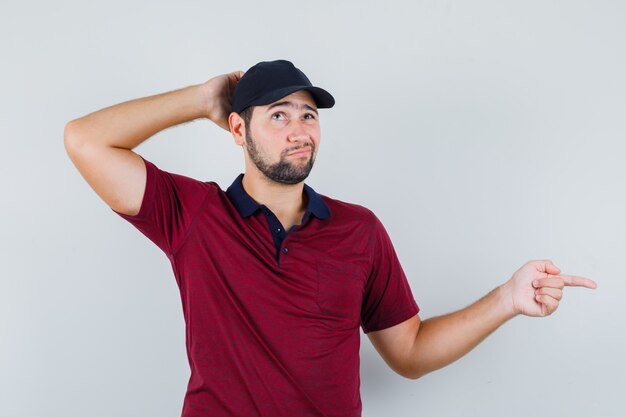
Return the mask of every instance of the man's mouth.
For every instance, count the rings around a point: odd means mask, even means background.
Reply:
[[[295,150],[289,153],[287,156],[303,156],[311,153],[312,150],[310,145],[308,145],[301,148]]]

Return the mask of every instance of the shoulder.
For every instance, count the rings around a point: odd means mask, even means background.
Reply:
[[[226,200],[225,193],[216,182],[199,180],[185,175],[168,171],[161,169],[151,162],[144,159],[147,173],[146,188],[142,205],[147,210],[150,205],[156,206],[158,210],[185,213],[191,211],[195,212],[199,209],[207,205],[212,206],[217,206],[226,204]]]
[[[153,180],[167,186],[176,188],[179,192],[195,194],[202,191],[209,192],[216,194],[221,190],[218,184],[212,181],[203,181],[184,175],[168,171],[161,169],[151,162],[145,159],[144,158],[148,180]]]
[[[359,204],[351,203],[321,195],[331,212],[331,218],[336,221],[351,223],[357,223],[362,226],[365,225],[374,227],[379,221],[375,214],[369,209]]]

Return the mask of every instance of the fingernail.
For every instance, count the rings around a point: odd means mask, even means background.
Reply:
[[[538,280],[534,280],[536,281],[533,281],[533,286],[536,287],[540,284],[539,283]]]

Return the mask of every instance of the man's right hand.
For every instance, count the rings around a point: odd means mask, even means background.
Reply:
[[[157,95],[133,100],[108,107],[69,122],[65,128],[65,147],[72,161],[93,190],[113,209],[123,214],[134,215],[138,213],[141,206],[146,183],[146,168],[140,156],[131,150],[155,134],[169,127],[200,118],[208,118],[222,128],[229,130],[228,119],[231,109],[231,97],[233,89],[243,74],[240,70],[215,77],[204,83]]]
[[[229,131],[229,127],[228,118],[232,108],[232,104],[231,100],[232,94],[236,85],[243,75],[243,71],[236,71],[229,73],[220,75],[213,78],[200,85],[201,90],[205,98],[206,117],[224,129]]]

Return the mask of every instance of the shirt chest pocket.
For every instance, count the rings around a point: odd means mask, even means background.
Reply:
[[[317,304],[328,325],[335,328],[352,328],[360,326],[360,312],[363,299],[364,285],[365,279],[354,266],[348,265],[324,263],[317,263]]]

